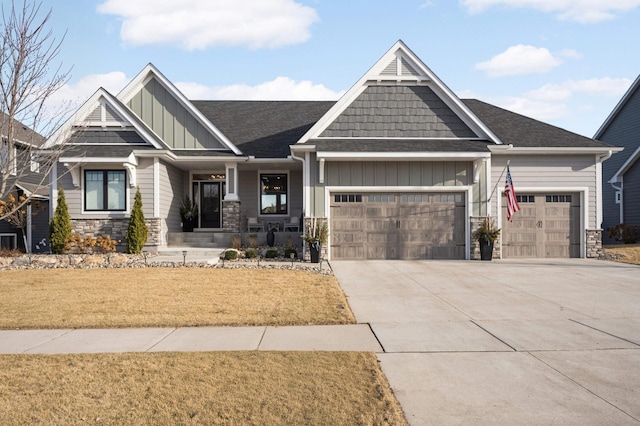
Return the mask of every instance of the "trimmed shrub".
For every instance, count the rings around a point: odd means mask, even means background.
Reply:
[[[224,259],[227,260],[236,260],[238,257],[238,251],[234,249],[227,249],[224,253]]]
[[[257,257],[258,255],[258,251],[255,249],[251,248],[246,250],[245,251],[245,257],[249,259],[253,259]]]
[[[613,238],[618,241],[622,241],[626,244],[633,244],[637,242],[638,236],[640,229],[637,225],[630,225],[621,223],[613,227],[607,228],[609,238]]]
[[[67,203],[65,197],[63,188],[60,188],[58,193],[57,204],[53,217],[50,222],[49,233],[51,248],[53,254],[62,254],[65,252],[67,241],[72,235],[72,226]]]
[[[135,199],[130,218],[125,238],[128,253],[133,254],[140,254],[146,242],[148,237],[148,230],[143,213],[141,195],[140,191],[138,186],[135,196]]]
[[[268,249],[265,254],[265,258],[270,259],[277,258],[278,256],[278,251],[275,249]]]

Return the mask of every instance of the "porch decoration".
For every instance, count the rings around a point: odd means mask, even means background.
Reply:
[[[493,247],[495,242],[499,237],[501,230],[495,224],[493,220],[485,216],[484,220],[478,228],[473,232],[472,236],[474,240],[479,242],[480,248],[481,260],[489,261],[492,260]]]
[[[187,196],[183,202],[180,211],[183,232],[192,232],[197,223],[198,217],[198,205],[194,202]]]
[[[312,263],[318,263],[322,245],[327,242],[328,232],[327,221],[323,218],[318,218],[312,217],[305,227],[305,232],[302,236],[305,242],[309,244],[311,260]]]

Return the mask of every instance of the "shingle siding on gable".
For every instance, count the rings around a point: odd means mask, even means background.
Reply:
[[[128,103],[129,108],[139,117],[167,144],[173,148],[180,149],[217,149],[225,147],[200,123],[159,83],[155,79],[151,79]]]
[[[431,89],[425,86],[408,87],[404,86],[373,86],[367,88],[321,135],[321,137],[365,137],[372,138],[395,137],[428,138],[476,138],[475,134]]]

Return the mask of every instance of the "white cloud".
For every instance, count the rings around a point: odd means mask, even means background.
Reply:
[[[460,0],[460,3],[471,13],[480,13],[493,6],[505,6],[535,9],[550,13],[555,13],[558,19],[563,20],[577,21],[583,23],[594,23],[614,19],[616,15],[633,9],[640,6],[640,0]]]
[[[544,73],[549,71],[563,62],[553,55],[548,49],[525,45],[516,45],[510,47],[505,51],[495,56],[489,60],[476,64],[475,68],[484,72],[491,77],[518,75],[534,73]]]
[[[276,79],[253,86],[242,84],[210,87],[196,83],[180,82],[175,85],[184,93],[187,98],[196,100],[209,99],[242,100],[336,100],[345,92],[335,92],[321,84],[315,84],[310,81],[296,81],[288,77],[277,77]]]
[[[122,19],[121,38],[126,42],[135,45],[176,45],[187,51],[201,50],[216,46],[247,46],[251,48],[272,48],[304,42],[310,38],[310,26],[320,19],[314,9],[292,0],[247,0],[243,1],[231,0],[107,0],[98,6],[98,12],[118,16]]]
[[[558,119],[572,114],[576,111],[595,110],[593,103],[597,103],[604,98],[615,99],[620,99],[632,83],[631,79],[619,78],[605,78],[597,79],[571,80],[558,84],[551,84],[545,85],[535,90],[529,91],[519,96],[497,98],[493,100],[497,105],[512,111],[543,121]],[[576,97],[580,97],[580,102],[576,102]]]

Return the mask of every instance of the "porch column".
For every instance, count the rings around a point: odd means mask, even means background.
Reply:
[[[238,188],[238,182],[237,163],[225,163],[226,175],[226,189],[224,197],[224,201],[238,201],[239,199],[237,194]]]

